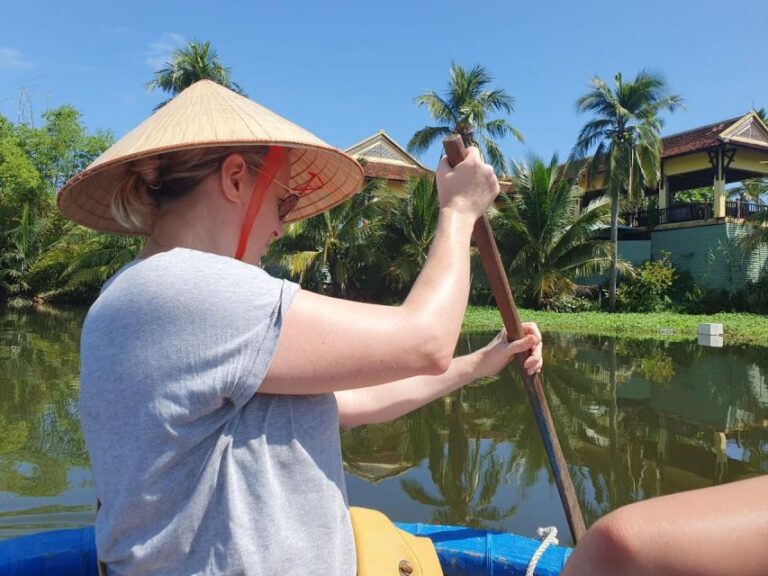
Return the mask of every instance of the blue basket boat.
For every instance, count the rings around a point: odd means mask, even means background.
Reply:
[[[397,523],[398,527],[416,535],[428,536],[434,542],[445,576],[524,576],[529,562],[539,545],[539,541],[507,533],[500,533],[455,526]],[[5,576],[98,576],[93,527],[59,530],[0,541],[0,575]],[[570,548],[551,545],[546,550],[537,565],[535,576],[555,576],[559,574],[571,552]]]

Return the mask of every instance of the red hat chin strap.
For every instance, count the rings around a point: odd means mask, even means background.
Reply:
[[[268,188],[271,184],[284,161],[286,157],[286,150],[281,147],[271,146],[265,156],[256,179],[247,210],[242,223],[235,257],[238,261],[243,259],[254,222],[262,206]]]

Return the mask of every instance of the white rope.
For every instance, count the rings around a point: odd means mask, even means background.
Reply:
[[[538,527],[537,534],[542,541],[533,555],[527,567],[526,576],[533,576],[537,565],[541,557],[549,546],[552,544],[559,544],[557,537],[557,528],[553,526],[548,527]]]

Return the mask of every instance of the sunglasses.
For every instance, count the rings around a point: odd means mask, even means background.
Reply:
[[[286,191],[286,194],[278,199],[278,216],[280,221],[284,221],[295,208],[300,200],[300,196],[294,190],[283,184],[275,179],[271,181]],[[261,170],[251,164],[247,164],[251,169],[258,173],[265,173]]]
[[[284,221],[287,217],[294,209],[297,205],[300,199],[298,195],[294,193],[278,198],[278,216],[280,221]]]

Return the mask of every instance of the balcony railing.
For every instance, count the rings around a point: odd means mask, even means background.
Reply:
[[[690,204],[681,204],[664,209],[658,210],[659,216],[658,224],[663,224],[685,222],[699,220],[708,220],[714,218],[714,213],[712,203],[692,203]]]
[[[710,220],[714,218],[713,204],[707,203],[692,203],[672,206],[666,209],[660,209],[642,210],[622,213],[622,217],[627,226],[638,228],[653,228],[657,225],[702,220]],[[768,205],[762,205],[737,201],[727,201],[726,206],[726,216],[737,218],[747,218],[755,214],[768,211]]]
[[[768,205],[762,205],[738,201],[726,201],[726,215],[735,218],[747,218],[761,212],[768,212]]]

